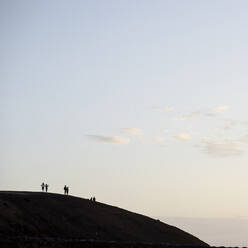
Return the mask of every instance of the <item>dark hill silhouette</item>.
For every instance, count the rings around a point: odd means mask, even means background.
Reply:
[[[122,209],[97,202],[93,202],[86,199],[70,196],[49,193],[27,192],[20,192],[0,191],[0,234],[4,237],[54,237],[67,239],[70,238],[78,239],[129,242],[147,242],[166,243],[172,245],[206,246],[208,245],[195,237],[177,228],[145,216],[127,211]]]

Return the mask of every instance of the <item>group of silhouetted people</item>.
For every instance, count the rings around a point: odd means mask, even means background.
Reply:
[[[49,185],[44,183],[44,181],[41,185],[42,190],[44,193],[44,189],[47,193]]]
[[[64,194],[67,195],[69,194],[69,187],[65,185],[64,188]]]
[[[41,185],[42,192],[45,192],[43,191],[48,192],[48,189],[49,185],[44,183],[44,181]],[[64,188],[64,194],[67,195],[69,194],[69,187],[65,185]]]
[[[44,183],[44,181],[41,185],[42,192],[48,192],[48,189],[49,185]],[[64,194],[67,195],[69,194],[69,187],[65,185],[64,186]],[[96,200],[95,196],[93,197],[92,197],[88,200],[95,202],[96,202]]]

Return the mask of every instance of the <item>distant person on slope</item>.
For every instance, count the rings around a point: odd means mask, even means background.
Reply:
[[[45,189],[47,193],[48,189],[49,185],[47,184],[45,184]]]
[[[66,193],[68,196],[69,192],[69,187],[67,186]]]
[[[66,196],[67,190],[67,186],[65,184],[64,189],[64,193]]]
[[[41,184],[42,191],[44,192],[45,185],[44,182]]]

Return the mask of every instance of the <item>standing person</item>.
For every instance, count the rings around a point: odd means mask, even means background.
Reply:
[[[44,182],[41,184],[42,192],[44,192],[45,185]]]
[[[45,189],[47,193],[48,189],[49,185],[47,184],[45,184]]]
[[[68,185],[66,190],[67,196],[69,193],[69,188]]]
[[[67,187],[68,186],[64,185],[64,192],[65,196],[67,192]]]

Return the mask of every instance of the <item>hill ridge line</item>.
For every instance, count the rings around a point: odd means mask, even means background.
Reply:
[[[208,246],[207,244],[190,234],[175,227],[154,219],[148,216],[137,213],[118,207],[99,202],[94,202],[87,199],[76,196],[71,196],[55,193],[20,191],[0,191],[0,231],[4,236],[15,237],[52,237],[66,239],[77,239],[106,241],[129,242],[148,242],[165,243],[173,245]]]

